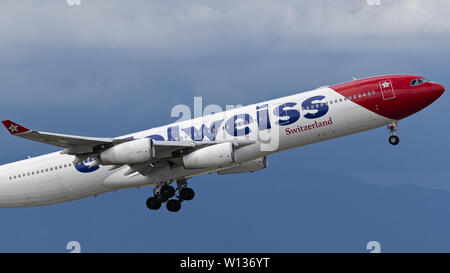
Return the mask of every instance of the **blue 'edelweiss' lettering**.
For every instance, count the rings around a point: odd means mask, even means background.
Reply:
[[[176,126],[170,127],[167,128],[168,141],[180,141],[179,127],[177,124]]]
[[[257,119],[258,127],[260,131],[264,130],[271,129],[271,126],[269,117],[268,104],[263,104],[265,105],[256,106],[257,114]]]
[[[154,135],[147,136],[147,138],[150,138],[154,140],[160,141],[164,141],[164,137],[160,135],[156,134]]]
[[[248,125],[253,122],[253,119],[249,114],[246,113],[242,114],[235,115],[227,120],[225,127],[227,133],[233,136],[241,136],[249,134],[251,130]],[[241,126],[245,125],[245,127]]]
[[[214,141],[216,137],[220,127],[224,119],[220,119],[222,120],[213,121],[209,127],[204,124],[201,125],[200,129],[198,129],[194,126],[182,129],[192,140],[199,141],[203,140],[205,136],[209,139],[209,140]]]
[[[225,129],[228,134],[232,136],[241,136],[248,135],[251,131],[249,124],[253,123],[254,121],[253,117],[247,113],[233,115],[225,123]],[[181,130],[189,136],[193,141],[202,141],[206,136],[209,140],[214,141],[224,120],[222,118],[221,120],[213,121],[209,127],[203,123],[198,129],[194,126],[183,128]],[[289,125],[296,122],[300,119],[301,115],[300,111],[296,109],[297,103],[295,102],[287,102],[279,105],[273,109],[273,114],[280,119],[273,122],[281,126]],[[315,119],[323,116],[328,112],[329,107],[326,103],[320,102],[312,102],[324,100],[325,96],[319,95],[307,99],[301,103],[302,109],[308,112],[302,116],[308,119]],[[268,108],[268,104],[263,104],[256,107],[256,119],[259,131],[271,129],[271,125]],[[180,128],[178,124],[167,128],[167,139],[170,141],[179,141],[180,139]],[[150,138],[157,140],[164,140],[164,137],[160,135],[151,135]]]
[[[275,108],[273,112],[277,116],[281,118],[277,121],[275,121],[277,124],[282,125],[288,125],[293,123],[297,121],[300,117],[300,113],[297,109],[292,109],[286,110],[286,108],[292,108],[294,107],[298,104],[294,102],[288,102],[283,104],[282,104]]]
[[[81,162],[76,163],[74,166],[76,170],[82,173],[87,173],[92,172],[98,169],[99,169],[99,167],[98,165],[90,166],[90,162],[95,162],[96,160],[97,159],[89,158]]]
[[[315,96],[305,100],[302,104],[302,108],[304,109],[308,109],[317,110],[317,112],[315,113],[308,113],[304,115],[305,118],[310,119],[315,119],[323,116],[327,113],[329,108],[327,104],[323,103],[311,103],[316,100],[321,100],[325,98],[325,96]]]
[[[253,117],[248,112],[231,116],[225,123],[225,131],[232,136],[241,136],[248,135],[251,131],[249,124],[254,122]],[[183,128],[181,130],[189,136],[193,141],[200,141],[204,140],[205,136],[211,141],[215,140],[225,119],[221,119],[212,122],[209,126],[202,124],[198,129],[194,126]],[[273,122],[281,126],[289,125],[296,122],[300,119],[301,115],[300,111],[296,109],[297,102],[285,102],[274,108],[273,113],[279,119]],[[308,119],[315,119],[323,116],[328,112],[329,108],[327,104],[319,102],[312,102],[324,100],[325,96],[320,95],[309,98],[302,102],[302,109],[308,112],[302,116]],[[271,123],[269,115],[268,104],[256,105],[256,119],[259,131],[271,129]],[[180,141],[180,127],[179,125],[167,127],[167,141]],[[85,163],[92,161],[92,159],[88,159],[73,166],[80,172],[87,173],[97,170],[99,167],[95,165],[91,167]],[[159,141],[165,141],[164,137],[158,134],[154,134],[146,137]],[[133,140],[133,137],[128,138]]]

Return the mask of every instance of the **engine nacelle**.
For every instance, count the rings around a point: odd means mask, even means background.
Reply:
[[[242,163],[239,164],[230,168],[218,171],[217,173],[221,175],[224,174],[237,174],[241,173],[252,172],[263,169],[267,167],[267,158],[268,157],[264,156],[248,162]]]
[[[183,157],[183,164],[186,169],[195,169],[218,168],[225,167],[231,164],[235,161],[234,147],[232,143],[220,143],[197,150]]]
[[[151,160],[155,155],[152,139],[148,138],[143,138],[119,144],[108,149],[100,153],[100,159],[103,165],[127,165],[132,164],[139,163]]]

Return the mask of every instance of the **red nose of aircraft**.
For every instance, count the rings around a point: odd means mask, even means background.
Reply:
[[[438,83],[432,83],[431,87],[429,87],[426,91],[426,96],[429,96],[430,98],[430,100],[434,101],[440,97],[444,92],[445,90],[444,86]]]
[[[428,85],[424,85],[423,87],[418,86],[418,88],[413,94],[408,101],[409,106],[406,112],[402,114],[402,118],[410,115],[417,112],[431,104],[439,98],[443,94],[445,90],[444,86],[438,83],[433,82],[429,82]]]

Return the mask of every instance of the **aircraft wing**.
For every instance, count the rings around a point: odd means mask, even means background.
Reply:
[[[97,157],[99,153],[115,145],[125,142],[133,140],[132,137],[122,139],[116,138],[109,138],[89,137],[51,133],[31,130],[9,120],[4,120],[2,123],[12,135],[21,137],[26,139],[40,142],[60,147],[65,148],[62,153],[76,156],[75,162],[79,162],[89,157]],[[198,149],[204,147],[220,143],[225,141],[165,141],[153,140],[153,144],[155,148],[156,157],[165,160],[181,156],[186,150]],[[232,140],[233,144],[237,147],[251,144],[255,142],[251,140]],[[144,167],[140,165],[134,167],[137,171]]]
[[[86,137],[82,136],[70,135],[51,133],[38,131],[28,129],[20,125],[9,120],[5,120],[1,122],[8,130],[12,135],[21,137],[26,139],[40,142],[60,147],[66,149],[65,153],[77,155],[76,154],[90,153],[94,152],[95,147],[105,145],[110,146],[111,144],[120,143],[128,140],[124,140],[109,138]]]

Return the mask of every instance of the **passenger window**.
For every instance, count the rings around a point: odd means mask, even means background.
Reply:
[[[375,91],[373,90],[372,89],[372,94],[375,95]]]

